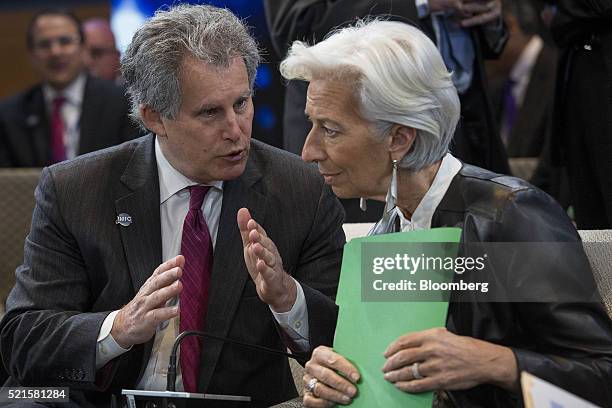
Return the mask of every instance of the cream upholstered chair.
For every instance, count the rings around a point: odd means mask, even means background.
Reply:
[[[583,241],[585,250],[593,271],[596,283],[609,315],[612,319],[612,230],[580,230],[579,233]]]
[[[40,177],[41,169],[37,168],[20,168],[18,169],[0,169],[0,305],[4,314],[4,304],[7,296],[14,284],[16,267],[22,263],[23,259],[24,240],[29,230],[34,206],[34,191]]]

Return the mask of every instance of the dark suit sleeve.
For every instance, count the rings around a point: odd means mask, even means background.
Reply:
[[[8,167],[12,167],[13,165],[9,152],[9,148],[7,144],[8,140],[8,137],[5,125],[5,121],[3,113],[0,110],[0,168]]]
[[[343,248],[346,241],[342,226],[344,219],[344,212],[340,204],[328,187],[324,186],[319,197],[318,206],[310,232],[301,251],[299,263],[292,274],[301,284],[307,303],[309,327],[309,341],[312,350],[319,345],[332,345],[337,315],[337,307],[334,302],[336,294]]]
[[[537,302],[513,303],[517,313],[517,320],[533,343],[529,350],[514,348],[519,372],[526,371],[561,387],[601,406],[610,406],[612,377],[612,324],[598,295],[593,276],[577,233],[562,209],[553,199],[536,189],[520,191],[505,211],[497,239],[509,242],[540,242],[563,243],[563,253],[555,254],[549,253],[537,260],[549,265],[536,270],[525,268],[524,273],[513,271],[510,279],[518,293],[531,293],[540,299],[549,299],[556,294],[560,297],[570,293],[577,302],[569,302],[559,299],[563,303]]]
[[[35,194],[36,206],[33,215],[31,231],[25,242],[24,264],[17,269],[15,286],[7,301],[7,313],[0,324],[0,343],[3,361],[11,376],[22,385],[68,386],[83,389],[95,390],[95,364],[97,336],[102,323],[108,312],[90,313],[89,278],[76,241],[63,223],[60,206],[57,201],[53,178],[49,170],[45,168],[42,173],[40,182]]]
[[[348,23],[368,15],[395,15],[415,21],[417,20],[417,13],[414,0],[386,0],[382,1],[356,0],[264,0],[265,11],[272,42],[279,57],[284,58],[291,43],[296,40],[312,42],[319,42],[335,27]]]
[[[612,0],[558,0],[558,6],[560,11],[575,18],[580,19],[607,18],[612,18]]]

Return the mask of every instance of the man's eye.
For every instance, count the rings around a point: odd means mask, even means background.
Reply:
[[[239,101],[234,104],[234,109],[238,111],[245,109],[247,105],[248,100],[246,98]]]
[[[214,108],[215,109],[208,109],[201,111],[201,116],[208,117],[213,117],[218,113],[218,109]]]

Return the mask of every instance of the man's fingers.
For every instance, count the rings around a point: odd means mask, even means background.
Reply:
[[[174,282],[180,279],[182,275],[182,269],[178,267],[175,267],[150,278],[145,285],[143,285],[141,294],[147,296],[151,295],[154,292],[162,288],[170,285]]]
[[[173,268],[178,267],[183,268],[184,266],[185,260],[183,255],[180,255],[168,260],[157,267],[151,276],[152,277],[156,276],[165,272]]]
[[[264,261],[270,268],[274,268],[277,263],[276,255],[262,245],[263,244],[258,243],[253,246],[253,251],[257,258]]]
[[[146,319],[149,319],[155,326],[165,321],[179,316],[179,306],[172,306],[168,307],[157,308],[149,311],[146,315]]]
[[[182,289],[182,284],[178,280],[167,286],[161,288],[157,290],[148,296],[147,297],[146,308],[147,306],[150,310],[155,309],[165,304],[169,300],[179,295]]]
[[[237,214],[237,222],[243,242],[243,244],[245,247],[248,242],[248,235],[249,231],[247,225],[252,218],[248,209],[244,208],[240,208]]]
[[[486,3],[480,2],[473,2],[469,3],[465,3],[462,7],[462,10],[467,14],[469,15],[485,13],[491,10],[492,9],[490,5]]]
[[[461,26],[466,28],[475,26],[482,25],[495,21],[499,18],[500,14],[500,8],[496,8],[486,13],[479,14],[461,21]]]
[[[247,228],[250,230],[255,230],[264,236],[267,236],[267,234],[263,227],[253,219],[251,218],[252,219],[248,221]]]

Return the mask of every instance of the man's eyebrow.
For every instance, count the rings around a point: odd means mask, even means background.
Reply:
[[[213,110],[217,109],[221,109],[222,107],[221,105],[215,102],[210,102],[212,103],[205,103],[201,105],[194,110],[194,113],[197,114],[201,113],[205,111]],[[253,95],[253,91],[250,90],[241,92],[235,100],[236,101],[247,98],[251,97]]]

